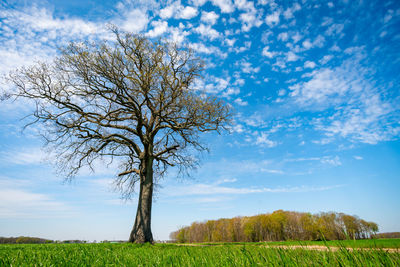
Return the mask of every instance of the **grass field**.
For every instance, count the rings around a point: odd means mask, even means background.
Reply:
[[[240,245],[251,244],[255,245],[280,246],[318,246],[337,247],[360,248],[395,248],[400,249],[400,239],[396,238],[390,239],[374,239],[352,240],[344,240],[322,241],[289,241],[269,242],[265,242],[247,243],[243,242],[231,243],[200,243],[203,245],[226,245],[233,244]]]
[[[347,250],[343,247],[336,251],[318,251],[299,248],[294,249],[276,248],[260,243],[242,243],[240,244],[220,244],[216,246],[180,246],[173,244],[139,245],[133,244],[62,244],[0,245],[0,266],[400,266],[400,253],[390,253],[380,249]],[[398,244],[399,240],[391,241],[386,241],[391,247],[395,247],[394,243]],[[283,242],[278,245],[289,245],[293,242]]]

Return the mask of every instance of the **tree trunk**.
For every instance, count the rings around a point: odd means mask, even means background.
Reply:
[[[151,213],[152,205],[153,183],[153,158],[148,158],[142,161],[141,165],[140,174],[140,189],[136,216],[135,223],[132,230],[130,235],[129,242],[136,243],[146,243],[148,242],[153,243],[153,238],[151,230]]]

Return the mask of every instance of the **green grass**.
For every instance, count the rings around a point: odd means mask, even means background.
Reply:
[[[9,245],[0,245],[0,266],[400,266],[400,253],[389,253],[379,249],[373,250],[349,251],[343,248],[338,252],[308,250],[304,249],[293,249],[271,248],[266,246],[247,243],[245,244],[228,244],[217,246],[179,246],[172,244],[140,245],[130,244],[49,244]]]
[[[305,246],[316,245],[334,247],[340,247],[363,248],[400,248],[400,239],[365,239],[363,240],[344,240],[336,241],[338,240],[330,241],[295,241],[273,242],[267,242],[267,244],[272,246],[277,245],[301,245]]]
[[[344,240],[322,241],[288,241],[266,242],[256,242],[252,243],[242,242],[233,242],[229,243],[227,242],[197,243],[193,243],[196,245],[208,245],[212,246],[223,245],[257,245],[280,246],[313,246],[315,245],[320,246],[337,247],[360,248],[400,248],[400,239],[392,238],[394,239],[375,239],[353,240]]]

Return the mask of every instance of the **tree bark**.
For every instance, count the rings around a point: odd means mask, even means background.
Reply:
[[[151,212],[152,206],[153,184],[153,159],[150,157],[142,161],[141,165],[140,176],[140,189],[136,216],[135,223],[132,230],[130,235],[129,242],[136,243],[146,243],[148,242],[153,243],[153,238],[151,230]]]

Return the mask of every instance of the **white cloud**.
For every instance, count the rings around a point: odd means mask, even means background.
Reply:
[[[337,35],[341,35],[342,32],[344,28],[344,24],[334,24],[332,25],[326,30],[325,34],[329,36]]]
[[[49,154],[37,147],[33,147],[31,148],[27,148],[19,150],[16,151],[16,150],[4,152],[0,152],[0,158],[2,162],[7,162],[8,164],[25,165],[35,165],[42,164],[45,160],[45,159],[49,157]]]
[[[292,33],[290,37],[292,38],[292,39],[294,43],[296,43],[302,39],[303,37],[300,33],[296,32],[293,34]]]
[[[212,4],[220,8],[222,13],[232,13],[234,10],[234,5],[233,5],[231,0],[211,0]]]
[[[172,17],[176,19],[191,19],[196,16],[198,15],[198,11],[196,7],[188,6],[185,7],[180,4],[180,1],[177,1],[171,4],[172,5],[167,6],[159,11],[159,16],[163,19],[168,19]]]
[[[355,159],[358,160],[363,160],[363,157],[361,156],[356,155],[352,157]]]
[[[123,30],[135,33],[138,33],[146,29],[147,25],[148,25],[149,19],[147,15],[147,13],[142,10],[138,9],[133,9],[123,14],[123,17],[122,17],[120,22],[118,22]]]
[[[235,39],[231,39],[225,38],[225,41],[228,46],[233,47],[235,43],[237,40]]]
[[[246,32],[250,30],[253,27],[259,27],[263,22],[261,18],[262,14],[262,10],[258,10],[254,7],[254,3],[250,1],[244,0],[235,0],[235,6],[240,10],[242,10],[246,12],[239,14],[239,19],[242,23],[242,31]]]
[[[258,27],[263,23],[259,16],[257,15],[255,9],[254,11],[250,11],[243,13],[240,14],[239,19],[242,23],[242,30],[245,32],[249,31],[252,27]]]
[[[2,185],[0,189],[0,218],[19,218],[23,219],[40,218],[60,218],[69,217],[77,213],[64,203],[53,200],[49,195],[29,191],[21,187],[25,182],[18,180],[18,187],[16,187],[16,183],[2,183],[3,180],[12,180],[4,177],[0,177],[0,183]]]
[[[299,60],[299,56],[294,53],[291,51],[290,50],[287,54],[287,60],[288,62],[295,61]]]
[[[278,10],[273,13],[269,15],[267,15],[265,20],[268,26],[272,27],[278,25],[280,20],[280,11]]]
[[[220,33],[211,27],[210,25],[200,24],[199,26],[194,29],[194,31],[202,36],[206,37],[211,40],[213,40],[219,37],[220,37]]]
[[[318,62],[322,65],[324,65],[330,61],[333,57],[333,55],[326,55]]]
[[[170,39],[174,42],[179,44],[183,42],[186,39],[184,38],[190,34],[188,31],[181,30],[183,29],[180,26],[179,28],[175,27],[171,27],[167,30],[170,32]]]
[[[185,19],[190,19],[196,16],[197,16],[198,12],[199,11],[195,8],[190,6],[186,6],[178,12],[177,13],[176,18]]]
[[[287,32],[283,32],[279,34],[277,38],[277,39],[282,41],[285,42],[288,40],[289,36]]]
[[[191,3],[195,6],[202,6],[209,0],[190,0]]]
[[[316,67],[316,64],[314,62],[310,61],[306,61],[304,64],[304,67],[307,68],[311,68],[312,69]]]
[[[243,125],[239,124],[235,124],[232,128],[231,130],[234,132],[239,133],[243,133],[245,131]]]
[[[202,11],[201,17],[201,21],[212,25],[216,23],[219,17],[220,16],[213,11],[210,12]]]
[[[246,101],[244,101],[240,98],[238,98],[234,100],[235,103],[241,106],[247,106],[248,104],[248,102]]]
[[[301,10],[301,6],[297,3],[296,2],[293,6],[287,9],[283,12],[283,14],[285,18],[285,19],[289,19],[294,17],[293,14],[295,12]]]
[[[240,53],[246,51],[250,49],[252,42],[250,41],[245,41],[243,46],[237,46],[229,49],[229,51],[235,51],[236,53]]]
[[[28,9],[24,9],[20,11],[11,9],[7,10],[1,10],[0,13],[1,17],[6,18],[4,22],[9,25],[26,25],[27,28],[18,30],[26,31],[32,29],[39,31],[49,31],[49,34],[55,35],[57,31],[57,33],[62,33],[62,35],[75,36],[83,36],[95,33],[99,31],[99,26],[102,27],[102,25],[98,25],[92,22],[74,18],[66,18],[62,19],[58,18],[55,18],[51,11],[44,8],[38,8],[35,6],[33,6]]]
[[[242,61],[238,64],[242,69],[242,72],[251,74],[256,73],[258,73],[260,71],[260,67],[253,67],[251,63],[250,62]]]
[[[323,132],[329,141],[334,137],[342,137],[354,142],[360,142],[374,144],[380,141],[391,140],[399,134],[400,128],[396,122],[396,118],[399,119],[398,110],[400,108],[384,98],[379,92],[380,88],[376,88],[372,85],[376,82],[368,78],[371,72],[369,68],[361,65],[360,61],[363,57],[359,50],[352,58],[344,61],[342,65],[332,69],[328,68],[324,68],[316,70],[307,75],[310,79],[289,87],[292,90],[291,95],[303,108],[306,107],[312,110],[326,110],[331,109],[332,115],[314,120],[315,129]]]
[[[277,53],[275,52],[273,52],[269,51],[269,46],[265,46],[267,47],[264,47],[262,51],[262,55],[267,57],[270,58],[275,57],[273,56]]]
[[[224,195],[228,194],[237,195],[247,194],[262,193],[303,193],[319,191],[325,191],[335,189],[343,186],[342,185],[326,186],[299,186],[288,187],[268,188],[264,187],[260,188],[251,188],[245,187],[240,188],[221,186],[213,184],[195,184],[193,185],[176,187],[168,191],[167,195],[176,197],[177,196],[200,195]]]
[[[176,5],[170,5],[164,8],[159,11],[159,16],[163,19],[167,19],[171,18],[174,14],[175,10],[177,9]]]
[[[315,40],[311,42],[310,39],[308,39],[304,40],[302,44],[304,48],[305,49],[307,50],[312,48],[315,47],[319,47],[319,48],[323,47],[324,43],[325,43],[325,39],[322,35],[318,35]]]
[[[231,85],[229,77],[225,79],[220,77],[211,76],[207,76],[206,79],[201,79],[197,80],[194,86],[194,89],[197,90],[202,91],[209,94],[219,94],[223,96],[221,97],[228,97],[240,93],[240,89],[239,88],[230,86]]]
[[[268,134],[264,132],[260,132],[262,133],[258,136],[256,138],[255,144],[258,145],[265,146],[271,148],[276,146],[277,144],[277,142],[273,141],[268,138]]]
[[[337,156],[333,157],[334,158],[330,157],[325,157],[321,159],[321,163],[327,164],[335,166],[339,166],[342,165],[342,164],[339,157]]]
[[[149,31],[148,31],[146,35],[152,38],[155,37],[159,36],[165,33],[168,29],[168,23],[165,21],[152,21],[151,24],[153,27],[154,28]]]
[[[216,55],[222,58],[224,58],[227,56],[226,53],[224,53],[217,47],[209,45],[206,45],[202,43],[193,43],[189,45],[191,46],[190,47],[197,53],[211,54]]]
[[[313,161],[317,161],[323,164],[326,164],[334,166],[338,166],[342,165],[342,164],[339,157],[337,156],[325,156],[323,157],[317,157],[299,158],[293,158],[285,159],[285,162],[296,162]]]
[[[340,69],[337,71],[329,69],[321,69],[312,73],[312,79],[306,82],[289,87],[292,91],[291,95],[296,97],[298,101],[304,104],[308,103],[309,104],[317,103],[321,104],[326,103],[328,98],[332,96],[337,96],[342,97],[349,89],[351,85],[341,78],[343,74]]]

